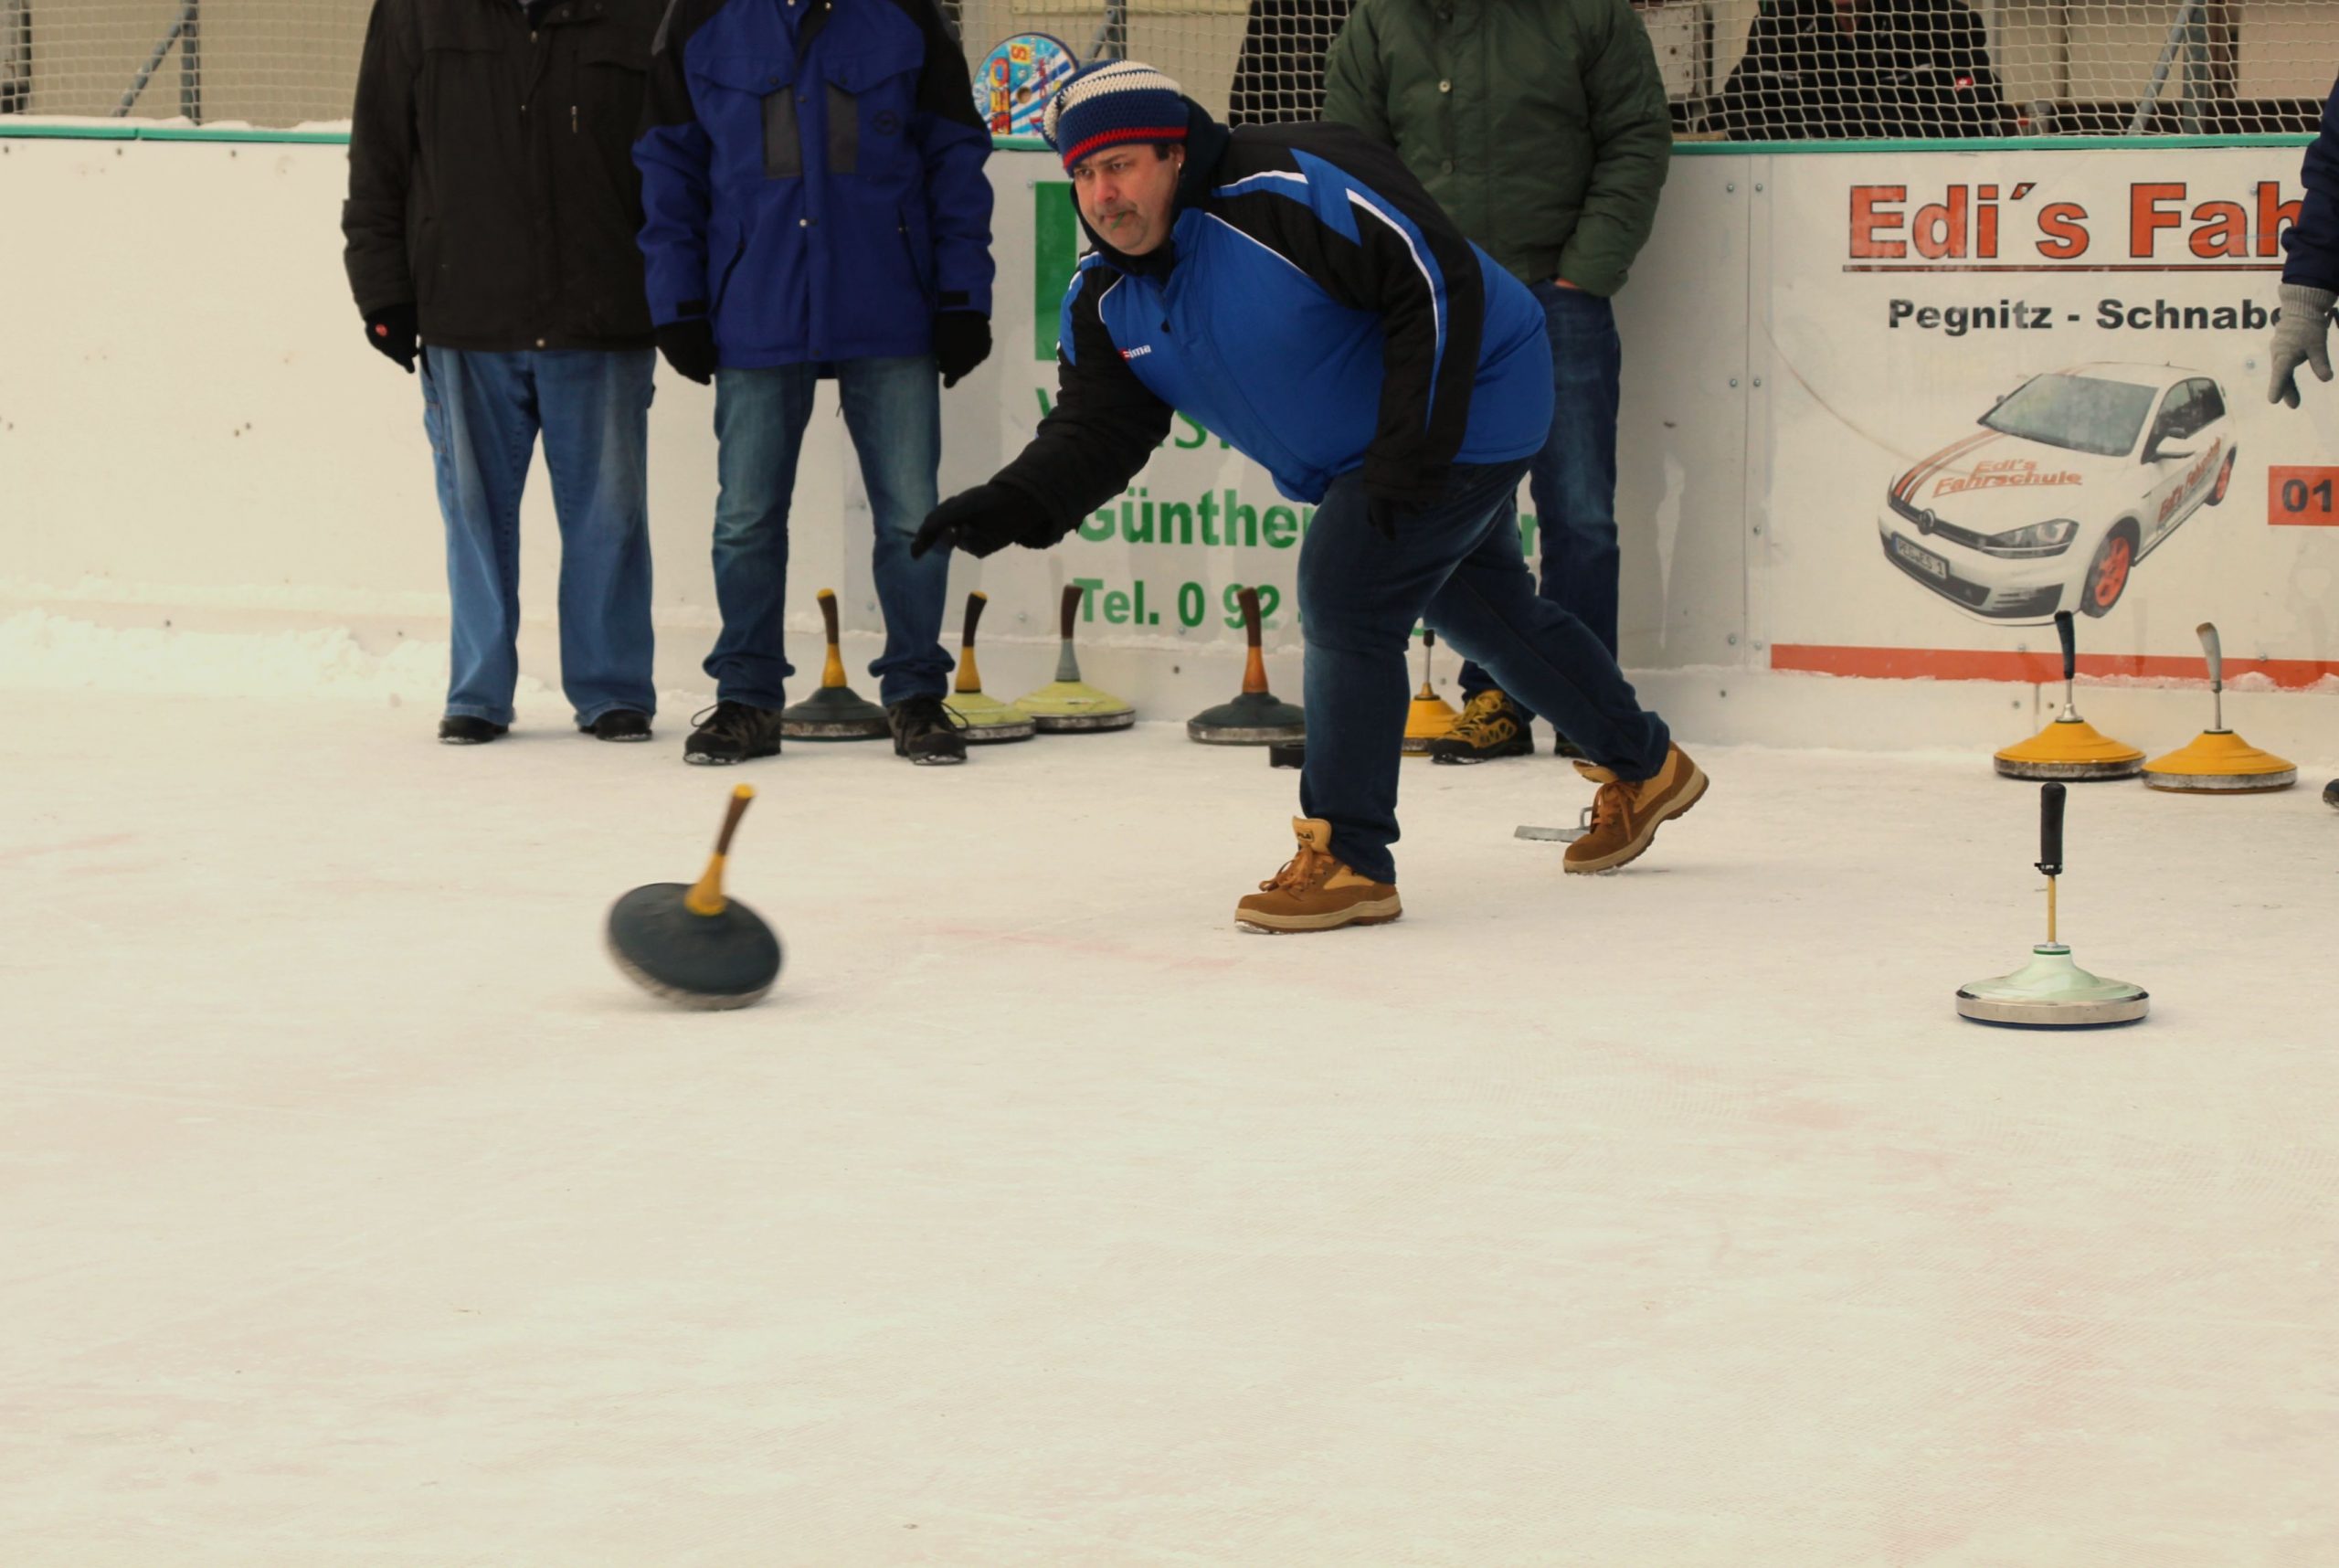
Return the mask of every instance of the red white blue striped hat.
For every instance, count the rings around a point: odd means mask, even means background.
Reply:
[[[1103,148],[1126,143],[1182,143],[1187,137],[1187,105],[1180,85],[1157,69],[1137,61],[1109,60],[1085,67],[1071,77],[1048,103],[1042,133],[1061,156],[1067,170]]]

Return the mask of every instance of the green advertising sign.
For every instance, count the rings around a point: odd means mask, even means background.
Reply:
[[[1064,292],[1076,266],[1081,249],[1082,235],[1069,182],[1038,182],[1033,188],[1033,354],[1036,360],[1052,361],[1055,355]]]

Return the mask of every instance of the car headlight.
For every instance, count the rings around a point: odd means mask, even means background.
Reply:
[[[1975,546],[1985,553],[2001,557],[2037,557],[2057,555],[2068,549],[2077,535],[2080,526],[2074,520],[2059,519],[2037,523],[1980,539]]]

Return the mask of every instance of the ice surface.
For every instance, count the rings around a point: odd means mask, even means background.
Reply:
[[[1241,935],[1231,906],[1285,857],[1296,780],[1254,753],[1189,746],[1172,723],[984,750],[959,770],[911,769],[881,747],[809,747],[736,772],[683,768],[682,694],[646,747],[595,744],[538,688],[505,743],[439,747],[428,658],[376,668],[330,641],[148,639],[19,619],[0,648],[0,1563],[66,1565],[1037,1565],[2195,1568],[2339,1562],[2339,1055],[2334,1054],[2339,817],[2314,798],[2171,799],[2130,784],[2072,789],[2062,929],[2089,968],[2147,985],[2155,1012],[2136,1030],[2059,1037],[1984,1030],[1953,1016],[1955,986],[2013,968],[2039,932],[2034,789],[1994,778],[1987,758],[1703,749],[1713,792],[1625,874],[1569,880],[1519,822],[1572,823],[1589,789],[1549,756],[1464,771],[1407,764],[1402,923],[1320,938]],[[601,913],[631,885],[693,876],[736,780],[762,791],[736,847],[732,889],[780,927],[789,967],[771,1001],[742,1014],[680,1013],[633,991],[599,951]]]

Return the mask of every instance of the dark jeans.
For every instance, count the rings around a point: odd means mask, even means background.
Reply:
[[[1540,596],[1572,612],[1614,656],[1617,648],[1619,550],[1614,506],[1621,354],[1612,302],[1603,296],[1561,288],[1546,280],[1532,286],[1544,308],[1554,362],[1555,405],[1551,433],[1529,471],[1529,492],[1536,509],[1541,556]],[[1500,683],[1472,662],[1463,668],[1459,686],[1466,698]]]
[[[718,371],[715,423],[720,488],[712,553],[723,630],[704,668],[715,680],[718,698],[775,710],[785,705],[784,684],[794,672],[784,652],[789,508],[802,440],[812,408],[820,367],[807,365]],[[939,641],[947,591],[949,551],[934,551],[919,561],[909,558],[909,540],[937,503],[940,436],[938,379],[931,356],[844,360],[835,365],[842,414],[857,453],[874,518],[873,571],[886,632],[884,650],[870,668],[886,705],[919,694],[943,695],[954,661]]]
[[[1315,516],[1300,551],[1298,597],[1306,652],[1304,691],[1307,734],[1301,789],[1303,813],[1331,822],[1333,851],[1365,877],[1392,882],[1401,747],[1410,694],[1407,660],[1413,628],[1424,619],[1449,644],[1483,664],[1501,688],[1551,718],[1596,762],[1634,781],[1659,771],[1670,743],[1664,721],[1641,708],[1613,657],[1574,615],[1536,595],[1519,541],[1514,494],[1529,459],[1509,464],[1455,467],[1437,504],[1402,514],[1392,541],[1372,529],[1358,474],[1335,480]]]
[[[581,726],[619,707],[653,714],[651,569],[646,507],[647,412],[652,397],[654,351],[475,352],[430,347],[423,351],[420,378],[445,528],[452,624],[450,678],[445,714],[510,724],[517,673],[519,520],[523,491],[538,437],[542,438],[562,546],[557,586],[562,686]]]

